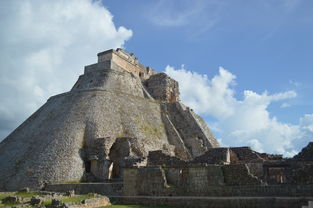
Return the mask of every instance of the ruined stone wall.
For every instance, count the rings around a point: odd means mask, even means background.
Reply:
[[[209,148],[204,154],[197,157],[193,160],[192,159],[192,163],[198,163],[215,164],[229,164],[230,162],[230,155],[229,148]]]
[[[144,84],[151,95],[156,99],[161,101],[172,102],[178,102],[179,100],[179,89],[178,82],[171,78],[167,75],[164,73],[160,73],[153,75],[148,79],[144,82]]]
[[[172,103],[161,103],[162,109],[162,113],[168,116],[168,118],[175,127],[179,135],[187,149],[188,149],[189,153],[193,158],[201,155],[209,149],[207,148],[217,147],[219,146],[217,141],[212,134],[208,128],[206,129],[202,128],[202,124],[199,123],[198,119],[195,118],[193,113],[191,109],[185,106],[178,102]]]
[[[148,155],[148,159],[147,164],[149,166],[155,166],[157,165],[171,167],[179,167],[186,166],[187,164],[187,162],[176,157],[171,156],[166,154],[161,150],[156,150],[158,151],[150,151]]]
[[[293,184],[313,184],[313,161],[301,161],[303,160],[297,161],[292,160],[287,162],[287,164],[290,166],[285,167],[286,183]]]
[[[313,161],[313,142],[310,142],[307,146],[302,149],[301,152],[300,152],[296,155],[295,155],[293,159],[298,160],[300,160]]]
[[[301,196],[313,196],[313,184],[303,185],[293,185],[289,184],[277,185],[265,185],[260,183],[260,181],[256,181],[254,177],[250,175],[242,165],[226,165],[224,166],[214,165],[208,166],[200,166],[179,168],[177,167],[167,167],[163,168],[159,167],[133,168],[129,168],[124,171],[124,195],[137,196],[141,195],[148,196],[214,196],[218,197],[223,196],[288,196],[292,197]],[[142,175],[137,173],[141,171]],[[226,173],[228,176],[224,177]]]
[[[237,157],[240,162],[262,162],[263,160],[258,154],[258,153],[250,149],[252,148],[249,147],[231,147],[230,150],[231,151],[235,153]]]
[[[222,167],[226,185],[257,185],[261,184],[261,181],[255,176],[251,174],[249,169],[247,165],[245,164],[234,164],[230,165],[225,165]]]
[[[246,163],[246,164],[248,167],[251,174],[257,177],[262,180],[264,179],[264,172],[263,163],[261,162],[257,163]]]
[[[168,137],[169,144],[173,145],[175,147],[174,151],[175,155],[176,156],[180,158],[185,160],[189,160],[193,158],[192,157],[189,151],[186,147],[183,140],[178,131],[174,125],[171,121],[168,114],[167,115],[166,111],[162,110],[161,116],[164,124],[165,125],[166,133]]]

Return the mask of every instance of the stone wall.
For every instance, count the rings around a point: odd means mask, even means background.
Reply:
[[[255,176],[251,174],[249,169],[247,165],[245,164],[234,164],[230,165],[225,165],[222,167],[225,181],[226,186],[227,185],[256,185],[261,184],[261,181]]]
[[[139,168],[128,168],[124,170],[124,191],[126,195],[185,195],[186,193],[197,196],[205,194],[209,187],[216,186],[253,185],[262,184],[259,180],[249,172],[247,166],[240,164],[236,165],[226,165],[222,166],[218,165],[196,166],[184,167],[164,167],[158,166]]]
[[[121,195],[123,192],[123,183],[119,182],[114,182],[116,183],[74,183],[54,184],[49,184],[44,187],[44,191],[57,192],[66,192],[70,190],[74,190],[76,194],[81,194],[96,193],[104,195],[108,195],[112,196],[113,195]]]
[[[168,137],[169,144],[173,145],[175,147],[174,151],[175,155],[176,156],[185,160],[189,160],[193,158],[192,157],[189,151],[186,147],[183,140],[178,131],[170,119],[168,113],[167,115],[166,111],[162,110],[161,117],[162,115],[162,120],[164,123],[166,131],[166,133]]]
[[[109,90],[118,93],[124,93],[144,98],[144,94],[140,79],[134,76],[130,73],[124,70],[112,67],[109,69],[96,70],[91,73],[86,73],[80,76],[79,78],[71,90],[72,91],[93,90],[97,89],[98,90]]]
[[[120,67],[129,72],[130,72],[139,77],[139,72],[141,71],[138,60],[137,59],[133,54],[130,54],[125,51],[122,49],[118,49],[116,50],[111,50],[103,52],[98,54],[98,62],[102,62],[109,61],[109,60],[113,62]]]
[[[160,150],[156,150],[158,151],[150,151],[148,155],[148,159],[147,164],[149,166],[155,166],[160,165],[158,166],[176,167],[182,167],[187,165],[187,162],[183,160],[176,157],[174,157],[164,153],[164,151]]]
[[[190,162],[194,163],[198,163],[215,164],[229,164],[230,162],[230,153],[229,148],[209,148],[204,154],[197,157],[192,161]]]
[[[119,204],[132,204],[136,205],[157,206],[170,206],[190,208],[226,208],[224,207],[239,208],[245,207],[254,208],[291,208],[299,208],[303,205],[307,205],[308,201],[313,199],[310,197],[287,198],[273,197],[225,197],[221,198],[217,197],[156,197],[139,196],[135,197],[111,197],[111,199],[115,201]]]
[[[152,96],[155,99],[167,102],[178,102],[179,100],[179,89],[178,82],[171,78],[167,75],[164,73],[157,73],[157,74],[150,76],[150,78],[145,81],[144,84],[149,92]]]
[[[230,150],[231,151],[235,153],[237,158],[238,158],[238,161],[243,162],[262,162],[263,160],[258,154],[258,153],[250,149],[252,148],[249,147],[231,147]]]
[[[214,147],[218,147],[219,145],[217,141],[214,137],[211,132],[208,128],[203,128],[203,124],[195,117],[195,113],[189,108],[178,102],[171,103],[161,103],[162,110],[162,114],[168,117],[170,121],[175,127],[181,139],[188,151],[192,158],[202,155],[205,152],[210,148]]]
[[[288,183],[293,184],[313,184],[313,162],[311,161],[305,161],[299,160],[301,161],[290,161],[289,166],[287,166],[285,171],[287,184]]]
[[[266,185],[262,184],[251,175],[245,176],[244,173],[240,174],[238,172],[245,172],[246,175],[248,174],[243,168],[238,165],[234,166],[228,165],[222,166],[212,165],[207,167],[202,166],[200,167],[176,168],[172,167],[166,168],[156,167],[134,168],[127,168],[124,172],[124,195],[129,196],[213,196],[219,197],[232,196],[278,196],[282,197],[313,196],[313,185],[294,185],[290,184],[274,185]],[[233,171],[231,174],[234,177],[229,179],[230,175],[228,171]]]
[[[294,156],[295,161],[296,160],[300,160],[313,161],[313,142],[310,142],[307,146],[302,149],[301,152]]]

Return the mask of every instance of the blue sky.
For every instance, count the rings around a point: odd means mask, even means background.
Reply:
[[[313,85],[311,81],[313,70],[313,59],[312,55],[313,41],[313,2],[302,0],[256,0],[250,1],[204,0],[194,1],[182,0],[136,1],[108,0],[103,2],[104,6],[108,8],[114,16],[114,22],[119,25],[123,25],[133,30],[133,36],[125,45],[126,49],[135,53],[143,62],[159,70],[163,70],[168,65],[180,70],[182,63],[187,71],[193,71],[203,75],[207,75],[209,79],[218,73],[218,68],[221,66],[237,77],[231,87],[238,102],[243,100],[245,90],[249,90],[259,94],[266,92],[270,95],[290,91],[295,92],[296,96],[276,101],[270,101],[265,107],[269,119],[275,119],[282,125],[299,125],[299,120],[306,114],[312,114]],[[223,139],[223,128],[230,128],[221,126],[224,122],[215,131],[216,135],[222,139],[222,143],[226,145],[252,145],[256,149],[291,155],[307,142],[313,139],[309,136],[302,141],[290,148],[286,147],[291,152],[279,151],[266,147],[259,148],[258,144],[249,143],[250,139],[231,142],[232,138]],[[201,112],[212,127],[220,115],[216,116],[209,112]],[[249,133],[248,137],[257,137],[256,141],[262,142],[263,138],[258,138],[255,133]],[[256,123],[261,122],[250,117],[251,121]],[[275,140],[275,136],[269,136],[270,141]],[[289,140],[289,135],[281,140]],[[263,131],[269,131],[266,127]],[[284,129],[282,133],[289,130]],[[278,145],[282,141],[278,140]],[[290,136],[295,138],[297,135]],[[269,143],[263,145],[272,145]],[[302,134],[298,132],[294,134]]]
[[[163,70],[168,64],[179,68],[183,63],[187,69],[212,76],[217,72],[219,66],[223,66],[237,76],[237,84],[234,88],[239,92],[248,89],[260,93],[266,90],[271,93],[289,90],[297,90],[297,99],[290,101],[291,106],[288,110],[288,116],[285,109],[280,109],[278,105],[269,106],[277,117],[284,121],[292,123],[298,122],[298,118],[305,113],[311,112],[312,106],[313,85],[311,81],[313,70],[313,59],[312,55],[313,41],[313,2],[297,0],[279,0],[227,1],[223,0],[215,1],[200,0],[196,1],[175,0],[167,1],[141,1],[105,0],[104,5],[114,14],[114,22],[118,25],[123,25],[133,30],[134,35],[125,45],[126,49],[133,52],[145,63],[154,67],[159,70]],[[242,93],[237,93],[235,97],[242,98]]]
[[[96,62],[96,53],[112,48],[122,47],[136,55],[143,64],[148,65],[159,71],[165,71],[180,83],[182,101],[204,117],[222,144],[226,146],[238,146],[249,145],[255,150],[292,156],[312,139],[313,133],[313,85],[311,81],[313,62],[312,54],[313,42],[313,2],[308,0],[253,0],[249,1],[239,0],[161,0],[145,1],[105,0],[101,1],[87,0],[50,1],[46,0],[0,1],[0,26],[7,29],[0,32],[1,49],[0,54],[0,94],[3,99],[0,105],[0,140],[6,136],[51,96],[69,90],[83,70],[83,66]]]

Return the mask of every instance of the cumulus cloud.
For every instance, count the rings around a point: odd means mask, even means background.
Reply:
[[[100,1],[86,0],[55,0],[51,1],[47,0],[27,0],[23,1],[13,0],[0,2],[0,25],[2,29],[0,33],[0,43],[1,47],[0,56],[0,94],[1,98],[0,109],[0,140],[4,137],[41,105],[52,95],[69,90],[77,78],[83,71],[83,66],[96,62],[96,53],[111,48],[122,47],[125,41],[129,39],[132,35],[132,31],[123,27],[115,27],[112,14],[107,9],[102,6]]]
[[[300,120],[298,125],[293,125],[286,123],[280,122],[276,117],[271,115],[268,108],[273,102],[286,101],[284,100],[295,98],[298,94],[294,91],[288,91],[274,94],[270,94],[266,91],[260,94],[249,90],[243,91],[243,98],[239,99],[235,97],[235,91],[233,87],[235,83],[236,76],[227,70],[221,67],[219,69],[219,73],[210,79],[205,75],[183,69],[175,69],[167,65],[165,72],[178,81],[180,85],[181,95],[182,101],[200,114],[216,118],[216,123],[211,124],[220,135],[222,143],[229,146],[247,145],[258,151],[282,154],[286,156],[292,156],[302,147],[307,144],[313,134],[313,115],[306,115]]]

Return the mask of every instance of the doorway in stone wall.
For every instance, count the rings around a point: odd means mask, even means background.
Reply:
[[[125,165],[125,157],[128,157],[130,153],[130,146],[129,142],[127,138],[117,138],[115,142],[110,149],[109,156],[111,163],[109,170],[109,179],[122,179],[123,170],[122,170]]]

